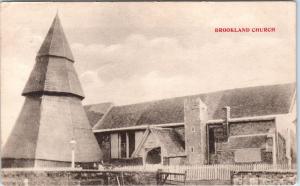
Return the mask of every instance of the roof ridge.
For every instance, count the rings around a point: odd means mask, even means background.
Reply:
[[[40,142],[39,138],[41,133],[40,132],[41,120],[42,122],[41,118],[42,119],[43,104],[43,100],[42,98],[40,102],[39,117],[39,128],[36,140],[36,143],[34,155],[34,159],[37,159],[38,155],[38,150],[37,152],[39,142]],[[35,165],[35,162],[34,163]]]
[[[49,49],[51,49],[51,47],[53,44],[53,37],[55,29],[54,29],[57,23],[56,19],[57,19],[58,16],[57,13],[50,28],[51,30],[52,28],[52,34],[50,36],[51,38],[49,46]],[[46,39],[48,35],[48,33],[45,38]],[[42,49],[43,44],[41,47]],[[38,54],[39,56],[39,51]]]
[[[110,113],[113,107],[114,109],[114,105],[112,103],[107,110],[105,114],[104,112],[104,114],[98,122],[96,122],[96,123],[92,128],[92,129],[96,129],[98,127],[102,125],[104,120],[109,113],[109,111]]]
[[[157,103],[161,101],[165,101],[175,99],[185,98],[188,97],[199,96],[209,94],[211,94],[225,92],[237,90],[249,89],[253,88],[266,87],[278,86],[291,85],[296,83],[294,82],[289,82],[291,83],[275,84],[261,85],[257,86],[253,86],[243,87],[227,89],[221,90],[211,91],[194,94],[187,95],[183,96],[179,96],[166,98],[153,100],[140,102],[129,104],[120,105],[116,105],[113,107],[118,107],[133,106],[145,104],[153,104]],[[108,102],[103,102],[102,103],[90,104],[92,105],[94,105],[106,103]],[[85,106],[89,106],[90,105],[85,105]]]

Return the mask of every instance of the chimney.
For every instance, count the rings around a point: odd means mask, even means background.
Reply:
[[[207,107],[205,103],[199,98],[191,97],[184,99],[184,111],[185,133],[185,151],[187,156],[187,160],[189,164],[207,164],[207,150],[206,127],[208,115],[207,114]]]
[[[227,138],[228,136],[229,138],[229,127],[230,113],[231,115],[230,111],[230,107],[228,106],[226,106],[223,108],[224,112],[224,116],[223,121],[224,119],[224,125]]]

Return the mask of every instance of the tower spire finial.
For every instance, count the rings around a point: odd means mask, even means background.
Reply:
[[[49,30],[39,51],[37,55],[38,56],[53,56],[62,57],[68,59],[73,62],[74,62],[74,58],[69,45],[61,24],[60,19],[58,15],[58,10]]]

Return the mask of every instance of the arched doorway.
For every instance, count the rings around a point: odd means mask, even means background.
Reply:
[[[160,164],[161,162],[161,147],[156,147],[158,148],[155,148],[151,150],[147,153],[146,159],[146,163],[149,164]]]

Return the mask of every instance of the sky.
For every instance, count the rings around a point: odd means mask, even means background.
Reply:
[[[116,105],[121,105],[166,98],[244,87],[295,82],[296,61],[295,34],[295,2],[148,2],[128,2],[118,3],[114,2],[98,3],[1,3],[1,118],[2,144],[4,144],[14,125],[24,102],[24,98],[21,93],[34,65],[37,52],[40,47],[57,11],[60,18],[75,59],[75,67],[77,71],[86,97],[83,101],[84,105],[106,102],[112,102]],[[275,27],[277,32],[265,33],[217,33],[213,30],[220,27]]]

